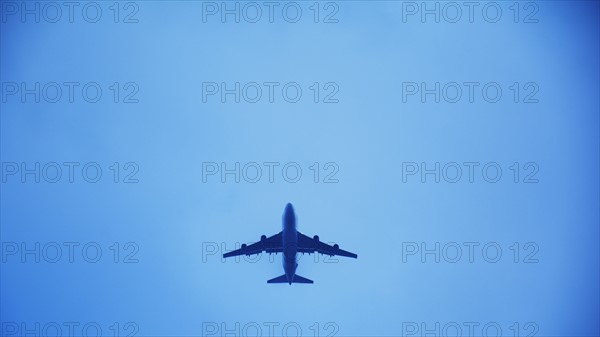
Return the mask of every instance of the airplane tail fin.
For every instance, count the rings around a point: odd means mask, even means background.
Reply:
[[[285,274],[284,275],[268,280],[267,283],[289,283],[289,282]],[[302,283],[311,284],[314,282],[313,281],[295,274],[293,281],[291,282],[294,283]]]

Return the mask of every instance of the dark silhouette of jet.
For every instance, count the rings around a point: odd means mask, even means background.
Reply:
[[[241,255],[248,255],[258,254],[262,252],[275,253],[283,253],[283,267],[285,274],[267,281],[267,283],[306,283],[312,284],[313,281],[295,274],[298,265],[296,258],[297,253],[319,253],[333,256],[337,255],[346,257],[357,258],[356,254],[340,249],[338,244],[331,246],[325,243],[321,242],[317,235],[311,238],[297,231],[296,226],[297,220],[292,203],[287,203],[283,216],[283,230],[280,232],[270,237],[262,235],[260,241],[249,245],[242,244],[241,248],[227,253],[223,254],[224,258]]]

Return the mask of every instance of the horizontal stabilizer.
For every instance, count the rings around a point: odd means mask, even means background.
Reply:
[[[295,275],[292,282],[289,282],[286,275],[284,273],[284,275],[268,280],[267,283],[290,283],[288,284],[295,283],[299,283],[312,284],[313,282],[314,281],[305,278],[298,275]]]
[[[294,283],[304,283],[313,284],[313,281],[309,279],[302,277],[296,274],[294,277],[293,282]]]
[[[285,274],[284,275],[268,280],[267,283],[289,283],[287,278]]]

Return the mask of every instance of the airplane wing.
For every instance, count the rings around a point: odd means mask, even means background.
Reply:
[[[312,253],[316,252],[327,255],[334,256],[334,255],[355,258],[357,258],[357,254],[356,254],[340,249],[338,245],[331,246],[325,243],[320,241],[318,236],[314,236],[313,238],[307,236],[299,232],[298,233],[298,252],[307,253]]]
[[[264,234],[259,241],[250,245],[242,244],[241,248],[224,254],[223,255],[224,258],[241,255],[251,255],[258,254],[262,252],[274,253],[278,253],[282,252],[282,232],[279,233],[267,238]]]

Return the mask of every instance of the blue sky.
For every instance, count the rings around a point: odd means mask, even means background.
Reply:
[[[313,2],[296,2],[303,12],[297,23],[286,22],[280,10],[290,3],[279,2],[271,24],[263,2],[261,19],[255,23],[207,14],[209,3],[160,1],[121,3],[116,21],[113,3],[97,2],[103,14],[92,24],[94,6],[85,17],[77,6],[71,24],[64,6],[60,21],[51,24],[53,10],[40,2],[40,23],[3,1],[0,31],[1,111],[1,240],[0,313],[4,335],[36,326],[50,330],[56,321],[66,336],[68,322],[77,322],[75,334],[92,334],[99,325],[103,335],[171,336],[226,335],[256,335],[255,326],[267,337],[271,325],[276,335],[323,336],[418,336],[439,324],[435,335],[450,334],[456,322],[466,337],[471,323],[477,336],[500,328],[503,335],[592,336],[599,335],[598,91],[598,2],[588,1],[520,3],[517,21],[512,2],[498,2],[503,14],[493,24],[480,11],[491,3],[480,2],[470,23],[462,2],[463,17],[456,23],[446,22],[453,9],[440,2],[440,23],[432,16],[407,15],[413,3],[389,1],[320,2],[317,24]],[[312,285],[266,285],[266,280],[283,274],[280,258],[223,262],[219,257],[225,250],[279,232],[285,203],[294,203],[301,231],[359,254],[358,260],[301,257],[297,273],[316,282]],[[263,94],[257,103],[212,94],[203,102],[203,83],[225,83],[228,89],[258,82]],[[227,169],[258,162],[263,174],[256,183],[217,174],[203,178],[203,163],[225,163]],[[406,83],[424,83],[428,89],[457,82],[463,94],[457,103],[418,94],[402,99]],[[440,163],[439,184],[432,173],[421,180],[420,171],[403,179],[404,168],[413,163],[431,170]],[[487,84],[500,87],[503,93],[497,103],[488,103],[480,90]],[[288,103],[280,90],[288,83],[303,90],[298,103]],[[302,168],[302,175],[296,183],[287,182],[280,171],[286,164]],[[406,246],[433,249],[440,243],[439,264],[433,255],[407,255]],[[496,183],[485,181],[482,167],[490,167],[503,170]],[[493,263],[481,253],[484,246],[500,247],[502,255]],[[40,82],[39,104],[32,93],[21,99],[22,82],[30,89]],[[40,163],[39,184],[31,173],[21,182],[22,163],[30,170]],[[55,87],[47,83],[58,83],[63,95],[57,103],[48,103]],[[46,181],[55,167],[56,162],[63,174],[56,184]],[[62,249],[56,264],[45,261],[56,244]],[[269,102],[265,82],[276,82],[274,102]],[[277,163],[273,182],[269,182],[266,162]],[[463,252],[457,263],[448,263],[457,244]],[[455,184],[447,180],[458,165],[463,173]],[[469,102],[466,82],[476,82],[473,102]],[[97,103],[87,103],[97,86],[103,91]],[[65,82],[77,82],[71,104]],[[103,171],[97,183],[88,183],[97,167]],[[40,251],[21,256],[23,248],[32,249],[40,242]],[[66,162],[76,163],[72,184]],[[468,260],[468,244],[475,246],[473,263]],[[89,262],[98,246],[102,253],[96,263]],[[337,103],[324,103],[325,96],[333,92]],[[333,171],[337,182],[325,183],[324,178]],[[475,163],[472,183],[466,163]],[[315,81],[319,88],[318,104],[314,102]],[[69,244],[74,248],[73,263],[69,261]],[[515,104],[515,81],[520,92]],[[320,175],[315,184],[315,161]],[[93,87],[82,97],[83,86]],[[523,103],[528,96],[538,103]]]

